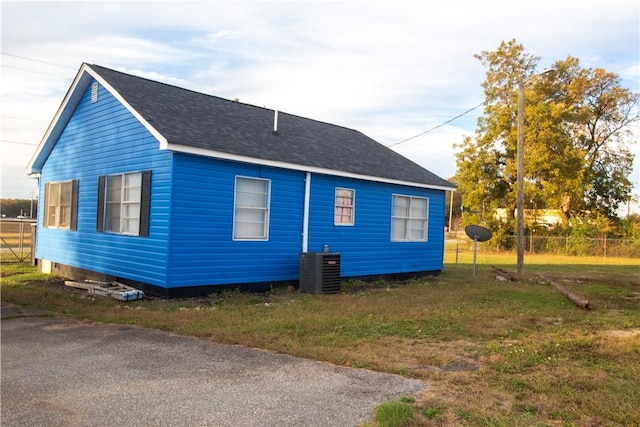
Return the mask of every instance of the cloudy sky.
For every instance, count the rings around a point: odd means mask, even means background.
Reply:
[[[0,198],[28,198],[36,194],[36,182],[26,176],[26,167],[82,62],[93,63],[202,92],[357,129],[387,146],[413,138],[392,148],[446,179],[455,173],[454,144],[473,133],[480,108],[444,126],[437,126],[482,103],[485,71],[473,54],[495,50],[503,40],[517,39],[532,54],[541,57],[539,69],[570,55],[579,58],[583,67],[600,67],[619,74],[625,87],[640,92],[640,9],[637,0],[569,0],[479,1],[475,0],[425,1],[247,1],[173,2],[169,1],[45,2],[1,1],[2,174]],[[636,167],[632,180],[640,189],[640,167]],[[633,147],[639,165],[640,147]]]

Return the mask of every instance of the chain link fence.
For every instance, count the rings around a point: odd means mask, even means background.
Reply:
[[[2,218],[0,221],[0,251],[2,262],[18,262],[33,261],[33,257],[35,242],[35,231],[36,219],[24,219]]]
[[[624,239],[614,239],[605,237],[599,238],[582,238],[571,236],[544,236],[526,235],[525,240],[525,251],[531,254],[537,253],[542,254],[578,256],[596,256],[607,257],[640,258],[640,240]],[[478,247],[484,250],[507,251],[515,251],[516,245],[516,236],[502,236],[500,243],[490,241],[483,243],[478,243]],[[446,233],[445,245],[448,250],[457,246],[462,250],[473,250],[473,241],[463,233]]]
[[[601,238],[580,238],[569,236],[540,236],[530,235],[525,237],[525,251],[529,253],[581,256],[619,257],[626,258],[640,258],[640,240]],[[0,234],[2,262],[18,262],[33,261],[33,257],[35,245],[35,219],[14,219],[2,218],[0,222]],[[445,236],[445,249],[451,250],[457,247],[461,250],[473,250],[473,241],[462,232],[447,232]],[[499,245],[491,240],[483,243],[478,243],[478,248],[484,250],[507,251],[515,251],[516,236],[503,236]]]

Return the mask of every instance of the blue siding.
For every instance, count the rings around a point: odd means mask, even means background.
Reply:
[[[97,103],[91,104],[89,86],[44,166],[41,173],[40,200],[44,201],[44,182],[79,179],[77,231],[49,229],[42,227],[44,203],[39,204],[39,224],[36,254],[37,258],[168,288],[243,283],[297,280],[299,276],[299,256],[302,246],[305,173],[296,171],[219,160],[159,150],[157,141],[132,114],[101,86]],[[348,277],[441,270],[444,241],[444,191],[429,190],[322,175],[312,175],[309,226],[309,252],[322,251],[324,245],[342,254],[342,276]],[[152,170],[150,237],[139,237],[96,232],[98,177],[105,174]],[[269,179],[271,184],[269,240],[265,241],[234,241],[232,236],[235,176]],[[427,197],[429,201],[428,242],[391,242],[391,220],[392,194]],[[355,224],[351,226],[334,226],[335,187],[355,189]]]
[[[172,232],[170,252],[170,282],[172,287],[276,281],[297,280],[299,257],[301,251],[304,180],[304,173],[185,155],[175,154],[174,159],[174,194],[172,214]],[[232,236],[235,176],[262,178],[271,180],[270,218],[269,240],[265,241],[234,241]]]
[[[328,245],[331,252],[341,253],[341,275],[345,277],[442,270],[443,262],[444,227],[444,191],[430,190],[320,175],[313,175],[311,182],[311,209],[309,229],[309,253],[322,251],[324,245]],[[424,242],[391,242],[391,235],[392,194],[425,197],[429,198],[428,228],[428,240]],[[353,226],[334,226],[334,200],[336,187],[355,189],[355,222]]]
[[[296,280],[299,276],[299,256],[302,246],[303,208],[305,173],[177,154],[174,158],[174,194],[172,214],[172,233],[170,251],[170,287]],[[331,250],[342,254],[342,275],[346,277],[442,270],[444,232],[444,192],[318,175],[312,175],[309,234],[309,251],[322,251],[325,243]],[[271,179],[270,229],[268,241],[234,241],[232,237],[234,184],[236,176]],[[391,242],[391,212],[392,194],[419,196],[429,198],[428,242]],[[356,190],[355,226],[334,226],[334,196],[336,187],[352,188]]]
[[[36,256],[41,259],[165,287],[167,272],[167,254],[171,189],[170,175],[172,160],[172,153],[158,151],[158,141],[110,93],[100,86],[98,103],[91,104],[90,99],[91,86],[89,86],[44,166],[41,174],[40,200],[44,201],[44,182],[79,179],[78,208],[78,231],[50,229],[42,227],[44,202],[39,204],[39,220]],[[150,237],[138,237],[96,232],[98,176],[133,171],[152,170]]]

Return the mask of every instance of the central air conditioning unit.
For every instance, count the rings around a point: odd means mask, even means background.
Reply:
[[[340,253],[331,253],[323,252],[321,253],[300,253],[300,271],[299,288],[300,292],[319,294],[330,293],[335,293],[340,291]]]

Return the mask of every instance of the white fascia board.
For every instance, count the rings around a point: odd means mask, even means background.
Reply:
[[[107,82],[96,72],[87,65],[87,70],[91,76],[103,86],[144,126],[158,141],[160,145],[160,149],[165,149],[167,142],[166,138],[145,119]]]
[[[83,63],[68,91],[30,161],[27,167],[29,176],[34,177],[38,176],[44,163],[54,147],[57,141],[67,124],[90,83],[94,79],[104,87],[133,115],[139,120],[160,143],[160,148],[166,147],[167,142],[165,138],[125,101],[123,97],[96,72],[88,64]]]
[[[420,183],[379,177],[323,168],[296,164],[278,161],[255,158],[246,156],[227,153],[219,151],[169,143],[166,147],[161,147],[161,149],[166,149],[171,151],[194,155],[219,159],[286,169],[349,178],[385,183],[407,186],[430,189],[450,191],[455,190],[455,187],[429,185]]]

